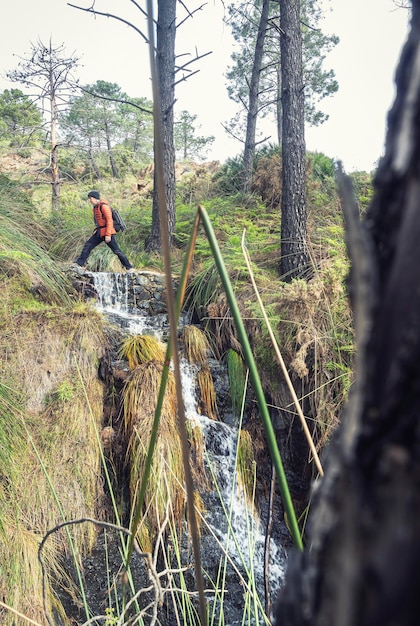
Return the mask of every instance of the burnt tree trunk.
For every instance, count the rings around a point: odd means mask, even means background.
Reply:
[[[358,346],[355,372],[356,381],[324,463],[325,476],[314,489],[306,546],[302,553],[292,555],[285,585],[276,609],[276,624],[291,626],[413,626],[420,621],[420,238],[420,0],[414,0],[410,35],[403,50],[396,76],[397,96],[389,116],[385,155],[379,165],[375,180],[375,194],[364,223],[359,223],[349,179],[340,172],[338,176],[341,200],[346,220],[348,247],[352,267],[349,282]]]
[[[300,0],[280,0],[280,22],[282,105],[282,189],[281,212],[281,248],[280,273],[287,282],[308,272],[309,258],[306,239],[306,154],[304,128],[304,95],[302,53],[302,37],[300,23]]]

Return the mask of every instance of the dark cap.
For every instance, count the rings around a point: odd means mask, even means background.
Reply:
[[[100,195],[98,191],[94,190],[93,190],[88,193],[88,198],[92,197],[99,200],[100,199]]]

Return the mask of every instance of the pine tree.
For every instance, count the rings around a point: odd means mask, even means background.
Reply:
[[[32,44],[31,53],[28,58],[23,58],[16,69],[7,73],[9,79],[31,89],[29,96],[33,102],[40,102],[44,114],[48,118],[49,130],[51,178],[52,186],[52,209],[58,210],[60,202],[60,178],[58,158],[59,139],[58,132],[58,126],[59,114],[67,104],[67,98],[72,89],[73,80],[71,74],[77,65],[79,60],[74,54],[69,57],[65,56],[65,48],[63,44],[54,48],[51,39],[47,47],[39,40],[37,45]]]

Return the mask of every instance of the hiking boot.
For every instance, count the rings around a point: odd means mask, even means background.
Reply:
[[[126,268],[126,273],[135,273],[135,271],[136,271],[134,267],[132,267],[127,269]]]
[[[70,269],[79,274],[84,274],[86,268],[84,267],[86,266],[82,266],[75,262],[71,264],[70,263],[69,269]]]

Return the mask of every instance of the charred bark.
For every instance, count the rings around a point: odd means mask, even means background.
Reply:
[[[345,216],[348,246],[352,267],[349,279],[349,290],[354,316],[358,346],[355,372],[356,380],[337,431],[324,460],[325,477],[314,489],[305,551],[291,556],[286,584],[277,607],[275,624],[291,626],[410,626],[418,623],[420,610],[420,523],[420,264],[420,0],[414,0],[410,34],[402,53],[396,77],[397,97],[388,118],[386,149],[375,177],[375,194],[364,223],[360,224],[349,178],[338,172],[341,201]]]

